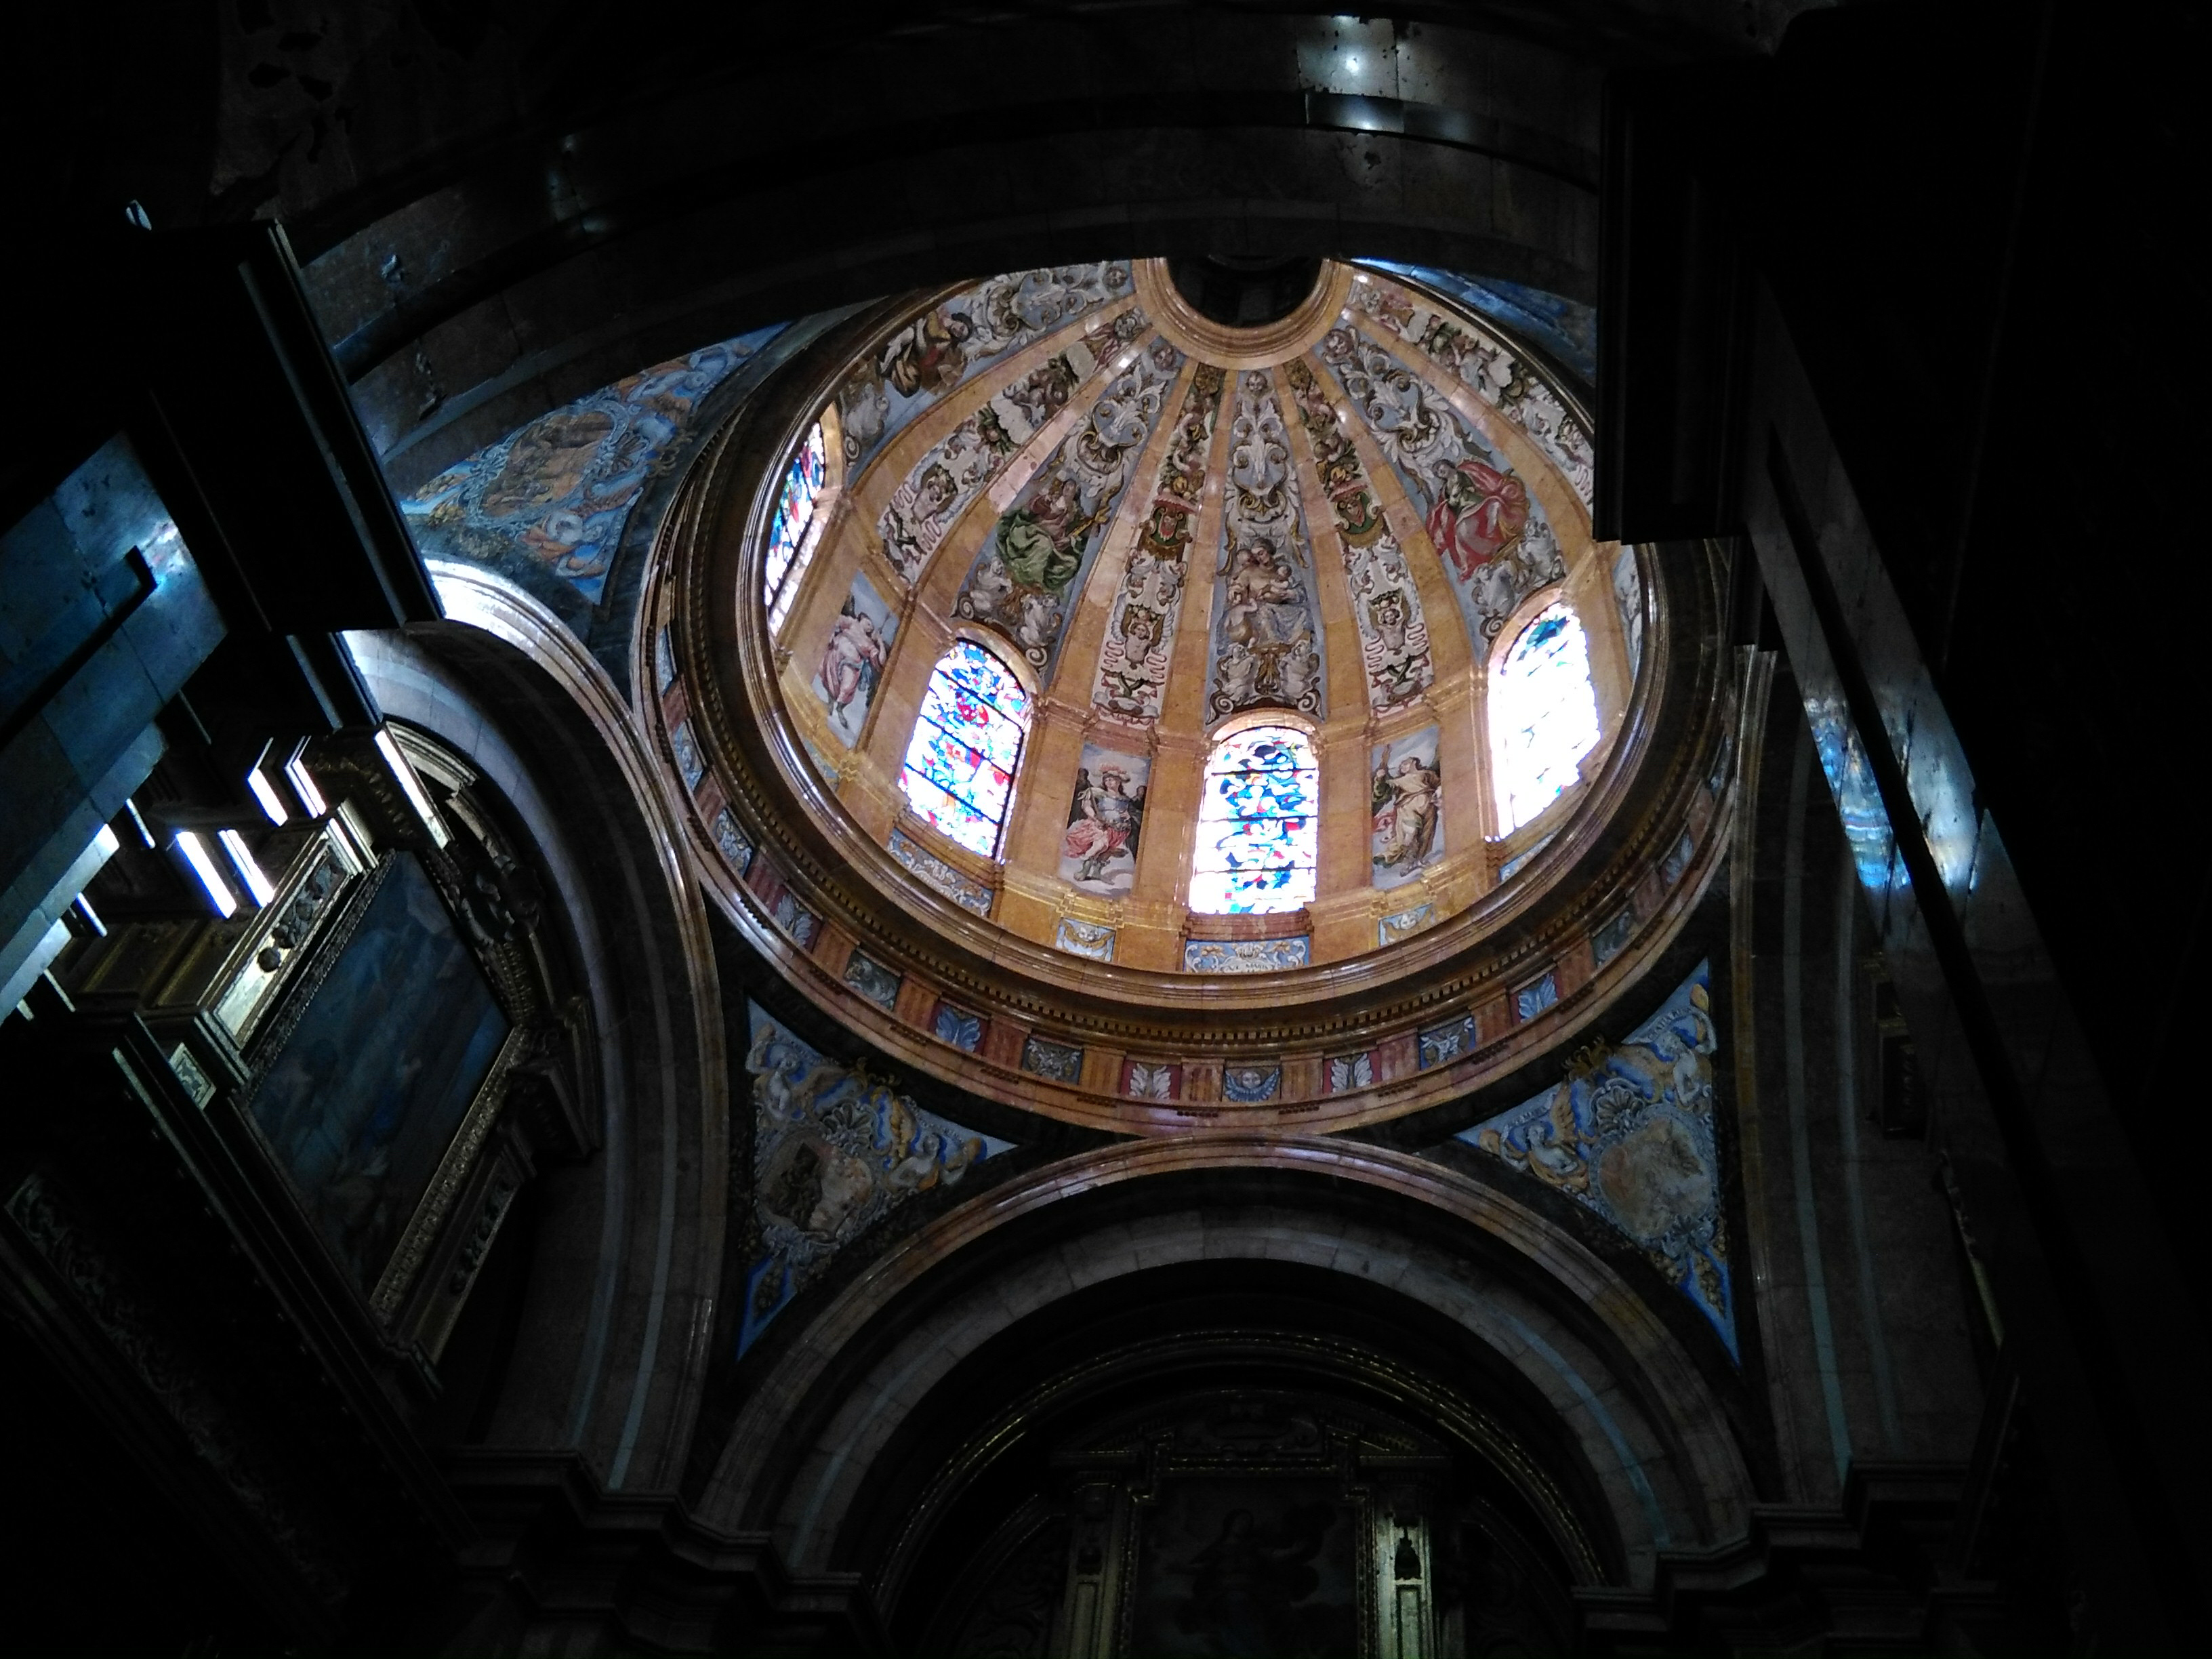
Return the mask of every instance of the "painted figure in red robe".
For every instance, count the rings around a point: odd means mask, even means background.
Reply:
[[[1438,465],[1439,491],[1427,520],[1427,531],[1438,552],[1448,560],[1461,580],[1468,580],[1517,538],[1528,520],[1529,505],[1526,487],[1517,477],[1469,456],[1451,465]]]

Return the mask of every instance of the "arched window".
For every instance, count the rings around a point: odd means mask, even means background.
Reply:
[[[1315,751],[1307,734],[1290,726],[1261,726],[1240,731],[1217,743],[1207,762],[1200,811],[1189,902],[1191,910],[1204,914],[1269,913],[1294,909],[1312,900],[1316,890],[1318,772]]]
[[[827,480],[827,453],[823,429],[817,421],[789,464],[769,530],[764,570],[763,594],[769,609],[769,629],[772,637],[781,628],[797,594],[817,538],[808,538]]]
[[[1499,833],[1509,834],[1533,819],[1577,778],[1577,763],[1598,742],[1599,728],[1584,632],[1573,611],[1562,602],[1547,606],[1516,638],[1492,681],[1487,701]]]
[[[988,649],[965,639],[956,641],[933,670],[910,740],[901,779],[905,795],[915,811],[962,846],[988,858],[997,854],[1030,718],[1029,695],[1009,667]]]

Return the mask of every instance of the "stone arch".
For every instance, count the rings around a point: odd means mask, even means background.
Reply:
[[[1613,1570],[1632,1583],[1648,1583],[1656,1551],[1721,1539],[1741,1526],[1753,1495],[1750,1472],[1707,1379],[1647,1305],[1586,1249],[1504,1196],[1411,1156],[1335,1141],[1219,1134],[1106,1149],[1066,1159],[1002,1194],[987,1194],[923,1227],[850,1285],[758,1371],[696,1508],[708,1525],[769,1531],[796,1571],[847,1568],[837,1543],[872,1468],[918,1403],[980,1346],[1087,1286],[1150,1268],[1218,1259],[1288,1262],[1426,1302],[1457,1327],[1470,1354],[1513,1374],[1512,1389],[1551,1416],[1602,1510],[1595,1526],[1619,1540]],[[1205,1194],[1233,1181],[1269,1192],[1269,1202],[1210,1206]]]
[[[573,1449],[609,1489],[665,1489],[683,1465],[705,1368],[702,1340],[721,1265],[727,1102],[718,985],[698,886],[679,854],[670,808],[611,682],[556,618],[495,575],[442,565],[435,571],[448,622],[399,634],[351,635],[348,645],[386,714],[420,727],[467,758],[498,790],[533,847],[580,983],[599,1062],[584,1112],[599,1143],[585,1163],[542,1173],[538,1217],[518,1323],[483,1439],[489,1447]]]

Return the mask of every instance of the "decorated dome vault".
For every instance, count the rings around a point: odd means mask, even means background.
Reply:
[[[1322,261],[1304,298],[1251,326],[1216,322],[1186,301],[1160,261],[1111,261],[1015,272],[873,307],[786,362],[701,450],[664,526],[640,611],[641,678],[707,876],[757,945],[807,997],[891,1054],[969,1091],[1090,1123],[1172,1127],[1216,1099],[1301,1121],[1351,1121],[1422,1109],[1571,1036],[1672,938],[1711,869],[1729,738],[1710,653],[1669,649],[1676,617],[1699,638],[1717,604],[1710,569],[1592,538],[1589,429],[1567,376],[1519,337],[1454,300],[1436,274]]]
[[[1591,540],[1586,419],[1534,355],[1409,278],[1330,263],[1290,313],[1259,327],[1226,327],[1196,311],[1154,261],[1012,273],[945,296],[870,339],[793,449],[748,603],[765,607],[784,714],[836,805],[921,882],[1034,943],[1138,969],[1218,972],[1296,967],[1358,957],[1436,926],[1498,888],[1578,805],[1623,722],[1641,646],[1642,591],[1634,553]]]

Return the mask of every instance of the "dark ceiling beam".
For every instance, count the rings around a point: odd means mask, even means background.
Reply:
[[[750,153],[719,166],[646,182],[608,199],[579,201],[574,210],[526,233],[476,262],[453,270],[370,317],[333,344],[348,380],[357,381],[394,353],[483,300],[583,252],[681,216],[738,204],[771,181],[778,185],[863,167],[876,155],[917,156],[985,139],[1010,125],[1030,134],[1115,134],[1133,140],[1171,142],[1179,131],[1301,130],[1336,134],[1381,134],[1507,162],[1589,195],[1596,192],[1598,164],[1595,152],[1492,116],[1397,98],[1290,91],[1258,91],[1198,97],[1185,95],[1032,104],[922,119]]]

